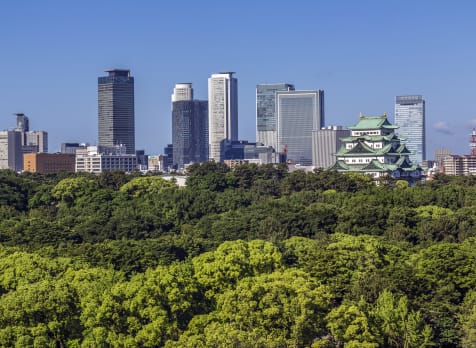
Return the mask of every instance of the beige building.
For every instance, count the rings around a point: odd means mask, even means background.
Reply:
[[[466,155],[450,155],[443,158],[443,173],[447,175],[476,175],[476,156]]]

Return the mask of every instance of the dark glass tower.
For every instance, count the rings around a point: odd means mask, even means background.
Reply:
[[[130,74],[130,70],[114,69],[112,70],[106,70],[108,76],[98,77],[98,145],[111,147],[117,145],[126,145],[126,154],[135,154],[135,133],[134,110],[134,79]]]
[[[184,100],[172,102],[172,129],[173,133],[172,137],[173,147],[173,164],[179,169],[183,168],[185,164],[193,162],[204,162],[208,160],[208,101],[194,100]]]

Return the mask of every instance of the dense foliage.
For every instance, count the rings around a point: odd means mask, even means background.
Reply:
[[[190,166],[187,186],[182,188],[157,176],[108,172],[98,176],[73,174],[37,175],[0,171],[0,346],[11,347],[403,347],[476,347],[476,178],[440,176],[424,184],[410,187],[405,182],[388,179],[377,187],[368,177],[324,171],[289,173],[285,167],[247,165],[231,170],[219,163],[204,163]]]

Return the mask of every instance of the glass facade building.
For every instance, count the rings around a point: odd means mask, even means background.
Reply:
[[[308,91],[276,91],[277,140],[277,153],[286,153],[286,159],[291,162],[307,166],[312,165],[312,131],[320,129],[324,126],[324,91],[320,90],[312,90]]]
[[[172,103],[172,132],[173,154],[173,166],[180,170],[184,168],[184,165],[194,162],[205,162],[208,158],[208,101],[193,100],[176,101]]]
[[[135,131],[134,108],[134,79],[130,74],[130,70],[114,69],[112,70],[106,70],[108,76],[98,77],[98,145],[112,147],[110,146],[121,145],[126,146],[126,152],[129,154],[135,154]]]
[[[238,140],[238,86],[237,79],[233,77],[233,72],[224,72],[213,74],[208,80],[208,100],[209,154],[209,160],[220,162],[224,160],[224,152],[226,143]]]
[[[406,96],[397,96],[395,102],[395,124],[400,127],[396,132],[403,137],[406,138],[405,144],[412,153],[410,156],[412,162],[422,163],[426,158],[425,133],[425,101],[421,95],[408,95]]]
[[[261,143],[267,146],[272,146],[275,150],[277,147],[277,133],[275,105],[276,105],[276,91],[294,91],[294,85],[285,83],[278,83],[276,84],[261,84],[257,85],[256,90],[256,142]]]

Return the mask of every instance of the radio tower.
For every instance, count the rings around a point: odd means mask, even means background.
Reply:
[[[476,156],[476,130],[474,127],[470,136],[470,155],[472,156]]]

